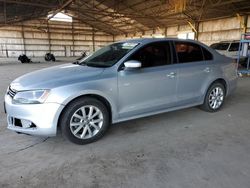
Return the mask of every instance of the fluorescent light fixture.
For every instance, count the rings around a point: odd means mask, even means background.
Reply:
[[[50,17],[54,14],[50,14],[49,13],[48,18],[50,18],[50,20],[55,21],[70,22],[74,21],[73,20],[72,17],[69,16],[63,13],[60,12],[58,13],[51,18]]]
[[[194,39],[195,37],[195,33],[193,32],[187,32],[183,33],[178,33],[177,37],[180,39]]]
[[[187,33],[180,33],[176,36],[180,39],[187,39]]]
[[[155,38],[165,38],[165,35],[161,34],[152,34],[152,37]]]

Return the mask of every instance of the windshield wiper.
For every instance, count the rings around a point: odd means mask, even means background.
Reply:
[[[84,65],[88,65],[84,62],[79,62],[78,60],[74,62],[71,64]]]
[[[86,65],[92,67],[97,67],[104,68],[111,67],[106,65],[94,63],[85,63]]]
[[[81,65],[85,65],[91,67],[95,67],[106,68],[110,66],[104,65],[93,63],[79,62],[78,60],[72,63],[74,64]]]
[[[78,60],[72,63],[73,64],[78,64],[79,66],[80,62]]]

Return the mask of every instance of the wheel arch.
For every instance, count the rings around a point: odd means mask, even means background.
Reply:
[[[215,83],[219,83],[223,84],[223,85],[225,88],[225,93],[227,96],[228,90],[228,85],[225,79],[223,78],[216,78],[218,79],[211,80],[208,85],[205,86],[205,84],[202,91],[203,94],[200,101],[202,103],[204,102],[206,95],[210,87]]]
[[[112,113],[113,109],[112,111],[112,105],[110,101],[105,97],[102,96],[98,94],[83,94],[81,95],[80,95],[74,98],[67,102],[63,109],[61,111],[58,118],[57,124],[57,128],[60,127],[60,121],[63,113],[72,102],[81,98],[85,97],[89,97],[94,98],[98,100],[103,103],[106,107],[108,109],[110,122],[112,123],[112,117],[113,117]]]
[[[225,89],[225,95],[226,97],[228,86],[226,80],[222,78],[218,78],[214,80],[208,85],[208,86],[205,91],[205,93],[203,97],[202,104],[200,106],[201,109],[209,112],[214,112],[220,109],[221,105],[218,109],[213,109],[213,110],[209,107],[208,106],[208,102],[205,100],[207,100],[208,92],[213,85],[217,83],[218,85],[218,83],[222,84]],[[223,102],[222,103],[223,105]]]
[[[210,87],[215,83],[220,83],[224,86],[225,90],[225,95],[227,95],[228,86],[226,80],[222,78],[219,78],[210,83],[209,88],[208,86],[206,93]]]

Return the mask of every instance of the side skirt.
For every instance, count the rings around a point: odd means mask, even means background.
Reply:
[[[118,119],[113,120],[112,124],[113,122],[113,124],[121,122],[130,120],[135,119],[141,118],[149,116],[163,113],[167,112],[174,111],[187,108],[201,105],[203,103],[198,102],[200,103],[195,103],[187,105],[175,107],[170,108],[158,111],[146,113],[134,116]]]

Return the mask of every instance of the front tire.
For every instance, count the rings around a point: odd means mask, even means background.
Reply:
[[[96,141],[104,135],[108,128],[110,123],[109,114],[107,108],[103,103],[98,100],[94,98],[88,97],[84,97],[75,100],[69,104],[63,112],[60,119],[60,123],[62,131],[62,135],[72,142],[81,145],[91,143]]]
[[[213,84],[212,84],[209,88],[207,92],[205,97],[204,102],[201,106],[201,109],[208,112],[215,112],[219,110],[220,110],[223,105],[225,98],[225,89],[224,85],[218,82],[217,82]]]

